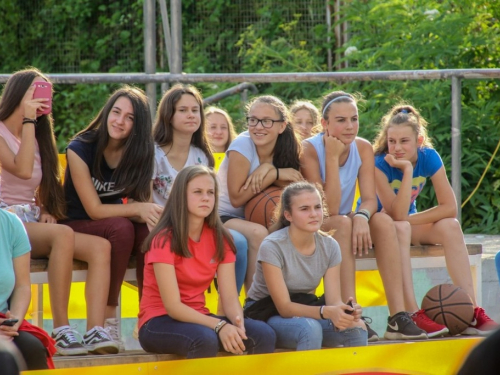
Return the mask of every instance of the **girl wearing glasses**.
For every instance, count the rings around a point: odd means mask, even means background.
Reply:
[[[231,144],[226,152],[226,156],[219,169],[218,176],[221,187],[219,212],[222,220],[227,228],[236,230],[244,235],[248,242],[248,263],[245,283],[246,291],[250,288],[255,270],[256,259],[259,247],[262,241],[268,234],[268,230],[262,225],[244,220],[244,206],[252,197],[271,185],[284,186],[291,182],[302,180],[302,176],[299,171],[299,159],[301,147],[291,125],[287,108],[281,100],[273,96],[261,96],[256,98],[248,105],[247,118],[248,130],[239,135]]]

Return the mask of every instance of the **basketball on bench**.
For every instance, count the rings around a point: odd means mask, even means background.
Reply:
[[[274,209],[278,206],[282,192],[281,188],[271,185],[256,195],[245,204],[245,219],[252,222],[260,224],[267,228],[271,227]]]
[[[451,335],[457,335],[464,331],[469,325],[473,319],[474,309],[472,301],[470,297],[464,290],[457,286],[452,284],[442,284],[434,287],[429,290],[423,299],[421,307],[429,318],[440,324],[444,325],[448,328]]]

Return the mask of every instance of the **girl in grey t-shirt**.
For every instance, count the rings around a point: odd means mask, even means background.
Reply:
[[[319,349],[323,346],[329,347],[348,346],[367,346],[367,333],[365,324],[361,319],[361,307],[355,303],[351,306],[342,302],[340,287],[340,267],[341,257],[339,245],[334,239],[320,231],[323,220],[323,207],[321,195],[313,184],[306,182],[296,182],[285,188],[281,198],[279,216],[274,229],[279,229],[270,235],[263,241],[259,251],[257,267],[252,286],[249,291],[245,308],[270,295],[279,313],[266,321],[277,333],[277,347],[301,350]],[[326,304],[318,307],[291,302],[290,294],[299,293],[314,293],[322,278],[324,282]],[[354,301],[350,296],[349,301]]]

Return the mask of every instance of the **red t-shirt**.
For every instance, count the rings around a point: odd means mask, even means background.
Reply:
[[[145,254],[145,261],[143,291],[140,304],[139,319],[139,327],[152,318],[168,314],[161,298],[153,267],[153,263],[164,263],[174,265],[181,301],[188,306],[203,314],[209,314],[209,310],[205,306],[205,290],[207,290],[215,276],[219,263],[228,263],[235,262],[235,255],[226,242],[225,247],[225,256],[222,262],[215,260],[216,247],[214,231],[205,224],[203,228],[199,243],[189,239],[188,248],[193,257],[185,258],[174,254],[170,249],[170,239],[166,242],[164,247],[155,247],[157,237],[153,240],[151,249]]]

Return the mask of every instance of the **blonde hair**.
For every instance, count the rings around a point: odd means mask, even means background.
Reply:
[[[320,114],[316,106],[311,102],[307,100],[298,100],[293,102],[290,108],[290,113],[293,117],[298,111],[303,109],[308,110],[310,114],[313,121],[313,126],[311,132],[313,135],[321,131]]]
[[[227,151],[228,148],[232,141],[236,138],[237,134],[234,125],[230,116],[226,111],[220,108],[212,106],[209,106],[205,111],[205,119],[208,120],[208,116],[212,114],[219,114],[223,116],[228,124],[228,134],[229,132],[228,140],[225,145],[225,150],[223,151]],[[205,127],[206,132],[208,128],[209,127]]]
[[[379,132],[374,142],[374,146],[373,146],[375,155],[384,154],[388,152],[387,135],[388,129],[393,126],[410,126],[418,139],[418,137],[422,137],[422,142],[419,147],[424,147],[433,148],[432,142],[427,133],[427,121],[422,117],[417,109],[410,105],[405,103],[399,103],[391,108],[386,115],[383,116],[379,128],[380,126]]]

